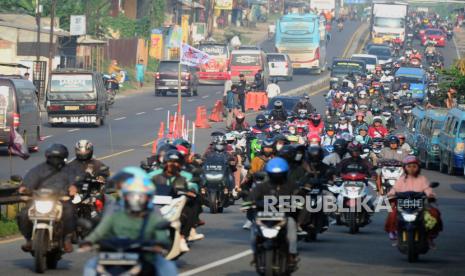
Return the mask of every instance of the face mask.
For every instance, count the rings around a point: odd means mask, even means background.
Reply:
[[[297,153],[295,157],[295,161],[300,162],[302,160],[303,154],[301,153]]]
[[[279,144],[279,142],[276,146],[277,151],[279,151],[283,148],[283,144]]]

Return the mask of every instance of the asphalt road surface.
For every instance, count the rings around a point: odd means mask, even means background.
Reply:
[[[343,226],[333,226],[314,243],[299,243],[300,259],[299,269],[294,275],[465,275],[465,238],[463,234],[465,223],[463,216],[465,209],[465,187],[462,176],[451,176],[428,170],[425,174],[433,181],[438,181],[442,184],[437,190],[439,206],[442,211],[445,229],[437,240],[437,249],[421,256],[419,263],[407,264],[406,257],[398,252],[391,244],[383,230],[385,212],[375,215],[371,224],[361,229],[360,234],[350,235],[347,228]],[[12,173],[23,174],[29,169],[43,160],[43,151],[49,144],[57,142],[63,143],[71,149],[75,142],[80,139],[89,139],[94,143],[97,155],[114,171],[128,165],[138,165],[140,161],[150,154],[151,142],[157,134],[160,121],[165,120],[167,111],[174,112],[177,108],[177,97],[154,97],[153,92],[143,92],[117,99],[105,126],[98,128],[50,128],[44,124],[43,135],[47,138],[41,144],[41,150],[26,161],[13,157]],[[254,267],[250,266],[251,254],[249,243],[250,233],[241,229],[244,218],[237,205],[225,209],[223,214],[210,215],[207,211],[201,217],[208,223],[198,230],[206,235],[206,239],[192,244],[190,252],[182,256],[177,264],[182,275],[255,275]],[[22,252],[19,247],[23,240],[19,239],[0,241],[0,275],[33,275],[33,261],[31,256]],[[183,112],[192,121],[195,117],[196,106],[203,105],[210,109],[216,100],[221,98],[223,86],[202,86],[199,90],[199,97],[183,98]],[[49,270],[45,273],[52,275],[80,275],[85,261],[92,255],[74,253],[65,256],[59,263],[57,270]],[[328,62],[335,56],[340,56],[357,27],[354,23],[348,23],[342,33],[333,33],[333,39],[328,47]],[[305,74],[295,76],[292,82],[279,82],[283,92],[306,84],[320,77]],[[196,148],[201,153],[209,141],[209,134],[212,130],[225,128],[222,123],[213,124],[211,129],[197,130]],[[8,156],[2,155],[0,159],[0,178],[10,177]],[[455,48],[448,45],[443,51],[448,65],[457,57]],[[323,92],[312,97],[315,107],[323,108]],[[263,43],[263,48],[270,51],[273,44],[268,41]]]

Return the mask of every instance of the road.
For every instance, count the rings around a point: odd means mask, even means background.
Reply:
[[[378,214],[373,217],[373,222],[356,235],[350,235],[344,226],[331,227],[329,231],[323,234],[318,242],[300,245],[300,268],[294,275],[371,275],[375,273],[382,275],[404,274],[411,275],[465,275],[465,254],[462,248],[465,242],[462,232],[465,226],[465,221],[461,215],[465,210],[465,196],[457,190],[463,190],[463,177],[455,177],[429,171],[425,173],[433,180],[441,182],[441,186],[437,191],[446,229],[437,241],[439,249],[420,257],[420,262],[416,264],[408,264],[405,257],[391,246],[383,229],[384,214]],[[94,143],[97,155],[115,171],[127,165],[138,165],[150,152],[151,142],[157,133],[160,121],[165,119],[167,110],[176,111],[176,97],[154,97],[152,92],[143,92],[118,99],[105,126],[98,128],[50,128],[44,124],[43,135],[48,138],[41,144],[41,150],[26,161],[13,157],[13,173],[23,174],[33,166],[43,160],[43,151],[49,144],[57,142],[63,143],[71,149],[78,139],[89,139]],[[250,259],[249,233],[240,229],[245,217],[236,205],[225,210],[224,214],[211,215],[205,212],[202,217],[208,223],[199,230],[206,235],[206,239],[193,244],[190,251],[177,262],[180,271],[187,275],[254,275],[254,268],[249,265]],[[23,240],[0,241],[0,275],[32,275],[33,262],[31,256],[22,252],[19,247]],[[190,98],[183,98],[183,111],[190,120],[194,119],[196,106],[203,105],[211,108],[216,100],[221,98],[222,86],[201,86],[198,97]],[[74,253],[64,256],[56,271],[46,271],[51,275],[81,275],[84,262],[92,255]],[[328,47],[328,60],[335,56],[341,55],[357,26],[350,22],[342,33],[333,34],[333,39]],[[286,91],[307,84],[320,76],[304,75],[295,75],[292,82],[280,82],[281,90]],[[209,133],[214,129],[221,129],[223,124],[214,124],[212,129],[198,130],[196,148],[201,153],[209,141]],[[9,164],[7,156],[0,156],[0,177],[4,178],[9,176]],[[449,65],[455,57],[455,48],[448,46],[443,51]],[[322,108],[324,100],[320,93],[312,97],[315,106]],[[261,45],[266,50],[272,49],[272,43],[268,41]],[[110,129],[112,134],[112,147],[110,141]],[[226,263],[217,263],[222,260]]]

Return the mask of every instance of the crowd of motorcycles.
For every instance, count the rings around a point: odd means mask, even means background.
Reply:
[[[266,162],[275,157],[281,157],[289,163],[288,177],[299,184],[299,194],[305,195],[311,206],[316,206],[322,195],[332,195],[346,207],[369,196],[374,189],[379,195],[386,195],[403,172],[401,159],[407,155],[415,154],[405,142],[404,125],[416,105],[425,105],[438,89],[437,70],[444,66],[442,56],[432,43],[427,43],[426,51],[422,54],[413,48],[413,40],[422,20],[409,19],[410,31],[405,42],[401,44],[393,40],[390,45],[396,56],[395,61],[379,66],[367,76],[350,74],[342,81],[333,85],[326,96],[327,109],[323,115],[317,113],[308,96],[304,96],[292,111],[283,109],[283,102],[276,101],[270,114],[256,116],[256,125],[249,127],[242,116],[226,133],[212,132],[212,142],[203,156],[191,154],[189,143],[181,139],[174,141],[166,140],[159,144],[157,154],[142,162],[140,167],[149,174],[162,170],[166,160],[173,151],[180,153],[179,160],[191,155],[190,162],[182,163],[188,185],[181,189],[164,193],[158,187],[153,202],[168,223],[157,227],[169,230],[171,243],[164,255],[166,259],[175,260],[188,251],[182,244],[184,225],[189,222],[191,230],[204,224],[199,218],[203,206],[207,206],[212,214],[221,213],[239,199],[249,202],[248,192],[268,180],[264,170]],[[254,262],[257,272],[263,275],[284,275],[292,273],[296,268],[296,259],[289,258],[287,227],[288,217],[280,213],[271,214],[260,212],[256,203],[243,205],[247,215],[246,229],[253,228]],[[24,200],[34,201],[28,216],[34,222],[33,253],[37,272],[55,268],[63,253],[60,232],[60,208],[55,208],[61,200],[71,200],[68,196],[58,197],[46,191],[39,191],[30,196],[23,196]],[[74,240],[84,240],[105,214],[105,207],[111,200],[110,194],[117,190],[118,186],[109,185],[103,175],[90,175],[82,182],[76,195],[71,199],[76,208],[79,221]],[[425,207],[423,194],[407,194],[398,209],[399,232],[406,232],[405,239],[399,239],[397,245],[400,251],[408,255],[409,261],[414,261],[429,249],[421,215]],[[318,235],[326,231],[331,223],[347,226],[352,234],[358,233],[360,228],[369,224],[372,213],[362,210],[328,213],[322,210],[314,213],[299,211],[297,227],[299,239],[309,242],[316,240]],[[134,241],[123,243],[101,243],[97,275],[141,275],[140,256],[145,253],[146,245]],[[421,101],[412,98],[408,83],[401,83],[394,75],[397,68],[406,67],[426,67],[428,74],[428,86],[425,98]],[[340,168],[352,151],[359,151],[363,160],[368,163],[371,171],[346,168]],[[316,171],[308,157],[317,151],[318,165],[325,164],[325,177]],[[389,159],[383,158],[383,149],[388,149],[394,143],[402,154]],[[437,19],[428,22],[445,27],[449,37],[449,23]]]

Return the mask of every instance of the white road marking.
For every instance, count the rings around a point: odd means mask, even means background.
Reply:
[[[453,42],[456,50],[457,58],[460,59],[461,59],[461,57],[459,49],[457,46],[457,42],[456,41],[455,36],[453,36]]]
[[[209,97],[209,95],[206,95],[201,97],[204,99],[205,99]]]
[[[170,106],[176,107],[178,104],[177,103]]]
[[[105,156],[96,158],[98,160],[103,160],[117,156],[128,153],[133,151],[135,150],[131,148],[131,149],[126,150],[118,152]]]
[[[73,132],[78,131],[81,129],[78,128],[74,129],[68,130],[68,132]]]
[[[122,120],[127,118],[125,117],[118,117],[120,118],[116,118],[113,120],[117,121]]]
[[[158,111],[163,109],[163,107],[158,107],[154,109],[154,110]]]
[[[222,92],[220,91],[216,92],[216,94],[218,95]]]
[[[48,136],[43,136],[42,139],[43,140],[53,137],[53,135],[46,135]]]
[[[147,113],[145,112],[138,112],[140,113],[136,113],[136,115],[141,115]]]
[[[205,271],[210,269],[236,260],[252,254],[252,250],[247,250],[242,252],[223,259],[204,265],[199,267],[179,274],[179,276],[188,276],[197,274]]]
[[[195,101],[195,99],[189,99],[186,101],[191,102]]]

